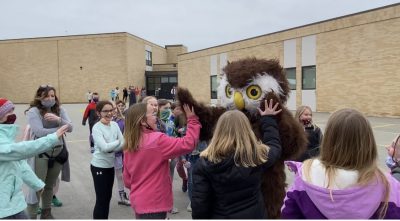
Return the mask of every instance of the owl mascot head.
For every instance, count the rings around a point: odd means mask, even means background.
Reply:
[[[267,208],[269,218],[279,218],[281,209],[285,195],[286,179],[284,164],[284,160],[296,159],[305,151],[307,140],[302,127],[294,118],[285,105],[289,95],[289,84],[283,69],[280,65],[278,60],[271,60],[251,58],[246,58],[228,63],[224,69],[219,84],[218,91],[221,102],[221,107],[212,107],[195,101],[188,89],[178,88],[177,96],[181,104],[185,103],[194,106],[195,112],[199,117],[202,127],[200,134],[200,140],[210,140],[213,134],[213,129],[219,117],[227,110],[238,109],[245,113],[248,118],[257,137],[261,138],[258,107],[264,110],[265,99],[273,99],[274,103],[278,102],[282,112],[276,116],[279,127],[280,138],[282,146],[282,153],[281,157],[263,176],[262,190],[264,197],[264,201]]]

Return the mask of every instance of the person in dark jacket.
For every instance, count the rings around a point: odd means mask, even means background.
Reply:
[[[135,87],[131,86],[129,88],[129,107],[133,105],[137,102],[136,100]]]
[[[123,102],[126,103],[128,96],[128,91],[126,87],[124,87],[123,92]]]
[[[311,158],[318,156],[320,153],[320,147],[323,136],[321,129],[313,122],[312,117],[312,111],[310,107],[308,106],[300,106],[296,111],[295,115],[295,119],[299,121],[303,126],[307,136],[308,140],[307,150],[303,153],[297,161],[303,162],[304,161]]]
[[[192,215],[193,219],[259,219],[268,217],[261,190],[262,174],[265,170],[272,166],[281,154],[281,145],[278,128],[274,115],[278,114],[282,110],[277,110],[278,102],[274,107],[271,99],[269,104],[265,100],[265,111],[259,110],[261,116],[261,126],[263,134],[262,142],[257,140],[248,119],[242,112],[235,110],[225,112],[219,119],[209,146],[200,154],[200,158],[194,167],[193,176],[192,211]]]

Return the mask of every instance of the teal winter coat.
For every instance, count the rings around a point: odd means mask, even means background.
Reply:
[[[30,141],[14,142],[19,129],[18,125],[11,124],[0,124],[0,203],[0,218],[2,218],[14,215],[24,210],[27,206],[22,190],[22,184],[25,183],[31,188],[37,191],[43,188],[45,184],[36,176],[27,163],[25,159],[29,158],[46,151],[57,144],[59,140],[55,133],[49,135],[35,140]]]

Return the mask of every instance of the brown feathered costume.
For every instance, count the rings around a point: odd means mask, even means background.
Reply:
[[[181,104],[188,104],[194,106],[195,113],[198,115],[202,126],[200,134],[200,139],[209,141],[213,134],[213,130],[219,117],[227,110],[238,109],[244,112],[249,119],[256,136],[260,139],[261,137],[259,121],[260,117],[257,108],[259,107],[264,110],[265,99],[273,99],[274,103],[279,102],[279,107],[283,111],[276,116],[278,122],[282,151],[281,158],[267,171],[263,177],[262,190],[269,218],[279,218],[281,209],[285,195],[286,180],[284,160],[292,159],[296,158],[305,151],[307,141],[302,126],[294,118],[287,108],[284,106],[288,98],[289,88],[289,84],[283,69],[280,65],[278,60],[270,60],[251,58],[247,58],[236,61],[227,64],[223,71],[222,77],[219,83],[218,91],[220,96],[222,107],[212,107],[195,101],[188,89],[178,88],[177,96]]]

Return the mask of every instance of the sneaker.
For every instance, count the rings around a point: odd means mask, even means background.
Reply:
[[[182,186],[182,190],[183,192],[187,192],[188,186],[187,182],[188,183],[187,179],[186,178],[184,181],[183,179]]]
[[[63,205],[61,201],[55,196],[53,196],[52,201],[52,206],[57,207],[61,207]]]
[[[171,211],[170,213],[172,214],[176,214],[180,212],[179,211],[178,209],[174,207]]]
[[[43,210],[39,207],[38,206],[37,213],[39,215],[40,215],[42,211]]]
[[[131,205],[126,193],[123,191],[121,191],[119,192],[120,198],[119,202],[118,200],[118,205],[122,205],[129,206]]]
[[[191,204],[190,201],[187,207],[187,211],[189,212],[192,212]]]

